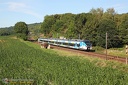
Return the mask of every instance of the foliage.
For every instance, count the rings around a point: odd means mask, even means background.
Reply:
[[[124,44],[128,44],[128,14],[126,15],[127,14],[123,14],[121,17],[121,21],[119,27],[119,34]]]
[[[33,23],[31,24],[27,24],[28,26],[29,34],[28,35],[28,39],[33,40],[35,40],[39,38],[40,34],[41,23]]]
[[[112,85],[118,84],[121,85],[127,85],[128,75],[128,73],[127,72],[123,72],[117,69],[113,69],[110,65],[110,67],[101,67],[95,66],[93,62],[89,62],[91,61],[85,59],[81,60],[78,58],[73,58],[60,56],[54,53],[50,50],[44,50],[46,49],[40,50],[42,49],[37,49],[37,46],[35,46],[35,48],[29,44],[27,44],[16,39],[5,37],[1,37],[0,40],[0,55],[0,79],[6,78],[11,79],[34,79],[35,83],[37,83],[37,85],[109,85],[107,84]],[[2,82],[0,82],[1,85],[4,83]]]
[[[118,45],[118,41],[120,40],[114,40],[114,39],[117,34],[117,32],[115,22],[111,21],[113,20],[106,19],[108,20],[104,19],[106,20],[101,20],[101,21],[98,27],[97,28],[97,34],[96,38],[97,42],[97,46],[105,47],[106,42],[105,38],[106,40],[106,32],[107,32],[109,37],[108,38],[108,48],[114,46],[112,47],[117,47]],[[119,38],[117,37],[116,37],[117,39]]]
[[[26,34],[17,33],[17,38],[20,38],[24,40],[27,40],[28,36],[27,38]]]
[[[100,46],[105,47],[105,34],[106,29],[109,30],[108,33],[108,47],[111,47],[109,48],[124,46],[122,45],[128,44],[128,13],[121,14],[115,13],[117,12],[113,9],[115,8],[109,8],[105,11],[103,8],[99,8],[95,9],[93,8],[87,13],[74,14],[70,13],[60,14],[50,15],[46,15],[43,22],[41,23],[35,23],[26,25],[28,26],[29,35],[26,36],[26,38],[32,39],[36,39],[40,37],[53,38],[58,38],[61,36],[65,37],[68,39],[73,39],[78,38],[87,40],[85,39],[87,39],[91,41],[94,47],[95,46]],[[4,36],[8,35],[13,34],[13,32],[12,28],[14,28],[15,27],[11,27],[11,31],[10,28],[5,29],[0,29],[0,36]],[[17,34],[20,36],[23,36],[21,35]],[[28,33],[27,30],[26,33]],[[21,29],[22,31],[22,28]]]
[[[47,37],[57,38],[57,34],[59,34],[59,36],[63,36],[67,38],[67,39],[76,38],[85,39],[89,39],[93,44],[93,45],[105,47],[105,35],[107,31],[108,33],[108,47],[118,47],[124,44],[127,44],[128,42],[128,32],[127,27],[128,23],[128,14],[117,14],[114,9],[115,8],[108,8],[105,12],[102,8],[98,8],[96,9],[92,8],[89,13],[72,14],[70,13],[63,14],[47,15],[44,20],[44,21],[41,26],[41,32]]]
[[[14,27],[14,30],[16,34],[17,32],[17,37],[21,38],[22,39],[27,40],[28,31],[28,27],[26,23],[24,22],[17,22]]]
[[[28,33],[28,28],[26,23],[24,22],[17,22],[14,27],[14,31],[17,33],[22,33],[27,35]]]
[[[99,51],[100,52],[104,50],[105,49],[99,46],[96,46],[92,48],[96,51]]]
[[[8,27],[4,28],[0,28],[0,36],[7,36],[13,34],[13,27]]]
[[[40,34],[41,23],[33,23],[31,24],[27,24],[29,33],[28,34],[28,39],[32,39],[37,40],[35,39],[39,38]],[[8,27],[0,28],[0,36],[2,36],[13,35],[14,33],[14,28],[13,30],[14,26],[10,26],[12,27]],[[26,37],[27,37],[27,36],[26,35]]]

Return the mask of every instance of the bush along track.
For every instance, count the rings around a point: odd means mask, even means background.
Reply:
[[[47,50],[35,49],[35,48],[24,43],[19,40],[6,37],[1,37],[0,40],[0,80],[1,78],[0,84],[4,84],[2,81],[2,79],[6,78],[11,79],[33,79],[37,85],[128,85],[128,72],[115,69],[110,66],[111,67],[98,67],[93,64],[95,63],[88,61],[90,60],[84,59],[82,60],[78,58],[73,58],[60,56],[52,52],[50,51],[52,50]]]

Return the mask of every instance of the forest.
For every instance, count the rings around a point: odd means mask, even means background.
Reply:
[[[28,25],[29,35],[27,36],[32,37],[37,39],[40,35],[44,35],[40,37],[51,38],[56,38],[63,37],[67,39],[80,39],[89,40],[92,42],[93,46],[98,46],[105,47],[105,43],[106,33],[107,31],[108,37],[108,48],[117,47],[119,47],[128,44],[128,13],[124,13],[120,14],[117,13],[114,8],[108,8],[105,12],[103,8],[99,8],[95,9],[93,8],[87,13],[82,13],[76,14],[68,13],[62,14],[46,15],[44,18],[43,22],[39,23],[27,24]],[[9,34],[14,34],[13,26],[11,27],[5,28],[1,28],[0,31],[0,36],[11,35]]]
[[[105,43],[106,31],[108,35],[108,48],[113,47],[118,47],[122,46],[126,44],[128,44],[128,13],[121,14],[115,13],[117,12],[113,9],[115,8],[109,8],[105,11],[101,8],[99,8],[95,9],[93,8],[89,11],[91,12],[86,13],[74,14],[70,13],[60,14],[50,15],[46,15],[42,24],[41,23],[41,27],[40,32],[41,32],[48,38],[58,38],[61,36],[65,37],[67,39],[86,39],[91,41],[93,45],[94,46],[98,46],[105,47]]]

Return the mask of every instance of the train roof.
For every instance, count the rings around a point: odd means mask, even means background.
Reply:
[[[39,40],[49,41],[53,41],[64,42],[70,42],[68,41],[76,43],[77,41],[77,43],[80,42],[91,42],[89,40],[85,40],[75,39],[61,39],[51,38],[47,39],[49,38],[39,38]]]

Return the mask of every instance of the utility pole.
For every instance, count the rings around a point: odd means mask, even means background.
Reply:
[[[107,39],[108,35],[106,31],[106,61],[107,59]]]

